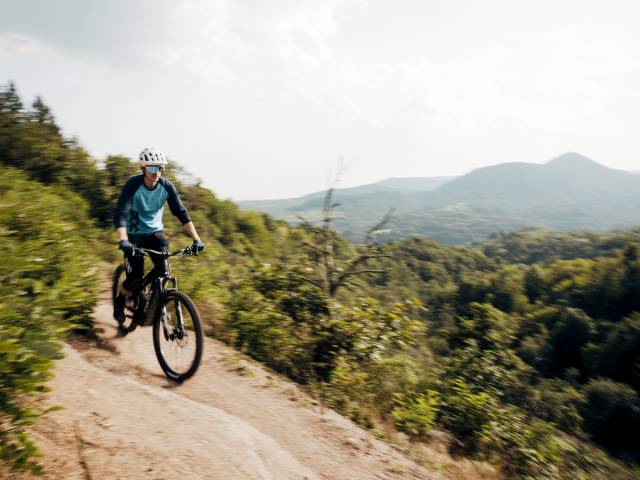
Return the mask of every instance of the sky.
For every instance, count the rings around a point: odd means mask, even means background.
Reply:
[[[153,146],[184,167],[222,198],[238,200],[294,197],[325,189],[333,183],[339,161],[346,167],[338,186],[364,185],[390,177],[461,175],[483,166],[513,161],[542,163],[568,151],[576,151],[612,168],[640,170],[640,28],[640,2],[615,0],[483,0],[266,0],[0,0],[0,83],[15,82],[26,104],[41,94],[68,136],[74,136],[98,161],[113,153],[135,158],[142,147]]]

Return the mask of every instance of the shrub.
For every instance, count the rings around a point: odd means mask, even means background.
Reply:
[[[399,353],[392,356],[377,358],[367,369],[370,379],[371,387],[374,393],[374,402],[377,408],[384,414],[390,413],[396,405],[395,397],[397,393],[407,397],[414,392],[418,383],[418,366],[415,361],[406,354]]]
[[[86,205],[80,198],[60,188],[46,187],[34,181],[27,181],[22,174],[7,168],[0,179],[0,201],[3,206],[0,216],[0,273],[0,395],[0,457],[11,462],[15,467],[39,472],[40,468],[35,461],[37,450],[25,433],[24,427],[35,420],[40,413],[30,407],[30,394],[46,391],[44,384],[49,378],[53,360],[60,356],[60,341],[66,331],[72,330],[91,335],[95,334],[90,317],[96,298],[96,278],[91,272],[97,258],[83,253],[80,247],[88,245],[94,233],[86,215]]]
[[[479,436],[486,425],[494,419],[495,401],[487,392],[473,393],[470,387],[461,378],[457,378],[446,388],[441,405],[441,421],[443,425],[460,439],[467,451],[474,452],[478,446]]]
[[[369,375],[345,357],[341,356],[336,359],[336,367],[332,370],[330,382],[320,384],[321,393],[327,402],[338,411],[358,423],[368,428],[372,426],[370,416],[375,414],[375,409],[373,405],[373,395]]]
[[[397,405],[391,414],[398,429],[412,436],[422,436],[426,434],[433,428],[439,409],[440,396],[436,391],[429,390],[424,394],[419,394],[411,398],[407,398],[400,394],[396,394],[396,401]]]
[[[510,477],[529,479],[556,479],[558,474],[557,465],[559,448],[554,436],[554,430],[551,424],[540,421],[530,421],[517,407],[507,407],[497,410],[494,419],[483,427],[481,434],[482,442],[482,448],[490,455],[497,455],[503,471]]]
[[[540,418],[553,423],[559,429],[574,435],[581,435],[583,421],[580,411],[584,404],[585,400],[584,396],[578,390],[568,383],[558,379],[553,380],[544,380],[533,390],[534,396],[530,406],[530,412]]]
[[[508,349],[492,350],[481,350],[475,341],[471,340],[462,348],[456,349],[446,363],[444,377],[458,379],[467,385],[473,393],[485,392],[496,400],[508,403],[521,404],[527,401],[530,396],[530,388],[529,384],[532,373],[532,368],[526,365],[513,351]]]

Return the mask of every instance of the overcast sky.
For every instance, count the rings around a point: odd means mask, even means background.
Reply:
[[[0,83],[15,80],[21,95],[29,102],[39,93],[52,108],[67,135],[74,135],[98,160],[111,153],[135,157],[144,146],[154,146],[187,168],[220,196],[237,200],[292,197],[326,188],[339,156],[348,167],[340,186],[370,183],[389,177],[457,175],[491,164],[514,161],[542,163],[566,151],[576,151],[612,168],[640,170],[640,1],[540,0],[397,0],[0,0]]]

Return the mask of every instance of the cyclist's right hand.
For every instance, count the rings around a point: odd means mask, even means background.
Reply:
[[[126,255],[130,255],[133,254],[135,247],[132,243],[127,240],[120,240],[119,245],[119,249],[123,251]]]
[[[191,249],[192,255],[193,255],[197,256],[199,252],[203,250],[204,248],[204,243],[200,240],[194,240]]]

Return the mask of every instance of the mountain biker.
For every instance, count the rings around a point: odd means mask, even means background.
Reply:
[[[130,269],[114,304],[114,318],[120,322],[124,321],[124,311],[126,295],[137,288],[142,281],[144,270],[144,255],[134,255],[134,247],[160,251],[168,249],[168,242],[164,236],[162,219],[165,201],[169,203],[170,210],[174,216],[178,218],[186,231],[193,239],[192,252],[196,255],[203,250],[204,246],[175,187],[169,180],[162,178],[162,174],[168,163],[162,152],[152,148],[146,148],[139,153],[139,165],[142,173],[129,178],[122,190],[114,214],[114,226],[120,238],[119,246],[128,260]],[[164,261],[160,256],[150,255],[155,266]]]

